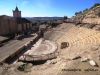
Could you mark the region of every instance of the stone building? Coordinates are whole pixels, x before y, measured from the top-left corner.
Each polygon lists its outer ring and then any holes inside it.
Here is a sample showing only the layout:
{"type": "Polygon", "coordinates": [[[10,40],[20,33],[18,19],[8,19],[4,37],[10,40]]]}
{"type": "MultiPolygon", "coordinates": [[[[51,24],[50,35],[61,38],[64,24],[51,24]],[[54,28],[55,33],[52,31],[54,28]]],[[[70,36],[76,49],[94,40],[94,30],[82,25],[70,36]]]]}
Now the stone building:
{"type": "Polygon", "coordinates": [[[17,25],[15,18],[4,15],[3,15],[1,16],[0,17],[0,35],[6,35],[16,33],[17,29],[16,31],[17,25]]]}
{"type": "Polygon", "coordinates": [[[21,18],[21,10],[20,12],[17,6],[16,7],[14,11],[13,9],[13,17],[17,18],[21,18]]]}
{"type": "Polygon", "coordinates": [[[32,28],[32,22],[31,22],[25,18],[22,18],[21,15],[21,10],[20,12],[17,6],[14,12],[13,10],[13,17],[4,15],[0,16],[0,36],[9,35],[16,35],[14,34],[18,33],[16,34],[25,33],[29,32],[32,28]]]}
{"type": "Polygon", "coordinates": [[[20,33],[24,33],[29,32],[32,28],[32,22],[31,22],[28,20],[24,18],[16,18],[17,26],[17,32],[20,33]]]}

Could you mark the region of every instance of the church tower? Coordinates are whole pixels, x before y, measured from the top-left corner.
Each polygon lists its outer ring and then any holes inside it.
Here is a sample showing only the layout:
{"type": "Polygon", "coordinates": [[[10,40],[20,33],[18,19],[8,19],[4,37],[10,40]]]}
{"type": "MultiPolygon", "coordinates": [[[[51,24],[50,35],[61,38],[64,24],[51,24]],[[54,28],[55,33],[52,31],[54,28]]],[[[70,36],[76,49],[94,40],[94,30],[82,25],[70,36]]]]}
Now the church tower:
{"type": "Polygon", "coordinates": [[[14,11],[13,9],[13,17],[17,18],[21,18],[21,10],[20,12],[17,6],[16,7],[14,11]]]}

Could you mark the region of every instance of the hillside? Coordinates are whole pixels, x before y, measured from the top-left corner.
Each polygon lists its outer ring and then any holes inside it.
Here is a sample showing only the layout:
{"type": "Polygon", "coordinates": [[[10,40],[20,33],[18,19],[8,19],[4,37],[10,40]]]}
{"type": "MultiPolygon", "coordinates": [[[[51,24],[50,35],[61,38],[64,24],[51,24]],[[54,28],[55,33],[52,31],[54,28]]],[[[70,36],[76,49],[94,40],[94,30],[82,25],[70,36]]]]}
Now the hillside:
{"type": "Polygon", "coordinates": [[[84,23],[96,24],[100,24],[100,4],[95,4],[94,6],[88,9],[84,10],[81,12],[76,13],[76,16],[74,17],[74,21],[84,23]]]}

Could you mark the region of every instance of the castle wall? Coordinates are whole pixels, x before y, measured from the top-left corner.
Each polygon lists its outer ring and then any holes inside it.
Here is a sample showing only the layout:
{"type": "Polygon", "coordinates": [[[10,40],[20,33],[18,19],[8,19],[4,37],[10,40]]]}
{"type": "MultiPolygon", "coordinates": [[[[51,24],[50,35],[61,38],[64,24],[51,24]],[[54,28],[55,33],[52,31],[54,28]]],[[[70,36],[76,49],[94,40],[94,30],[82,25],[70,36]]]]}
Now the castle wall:
{"type": "Polygon", "coordinates": [[[0,16],[0,36],[3,35],[14,34],[18,32],[20,32],[27,31],[27,30],[32,28],[32,23],[31,23],[24,18],[21,18],[21,11],[19,11],[17,7],[16,8],[13,12],[13,17],[5,16],[7,15],[0,16]]]}
{"type": "MultiPolygon", "coordinates": [[[[23,21],[19,23],[17,23],[16,19],[11,17],[5,16],[0,16],[0,37],[2,35],[13,34],[19,32],[27,31],[27,30],[32,28],[32,24],[31,23],[27,23],[23,21]]],[[[18,20],[22,20],[24,19],[20,19],[18,20]]]]}

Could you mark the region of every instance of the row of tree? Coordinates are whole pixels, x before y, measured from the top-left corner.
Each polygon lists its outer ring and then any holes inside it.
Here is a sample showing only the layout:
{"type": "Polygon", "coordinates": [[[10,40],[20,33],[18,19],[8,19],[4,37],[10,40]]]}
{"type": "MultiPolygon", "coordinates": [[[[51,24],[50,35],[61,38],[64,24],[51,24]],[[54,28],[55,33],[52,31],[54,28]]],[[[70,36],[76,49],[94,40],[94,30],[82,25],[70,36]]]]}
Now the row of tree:
{"type": "Polygon", "coordinates": [[[100,3],[95,3],[97,4],[93,4],[95,5],[93,6],[89,9],[86,8],[85,10],[81,11],[75,13],[76,17],[78,15],[80,15],[87,12],[89,10],[94,8],[98,6],[100,6],[100,3]]]}

